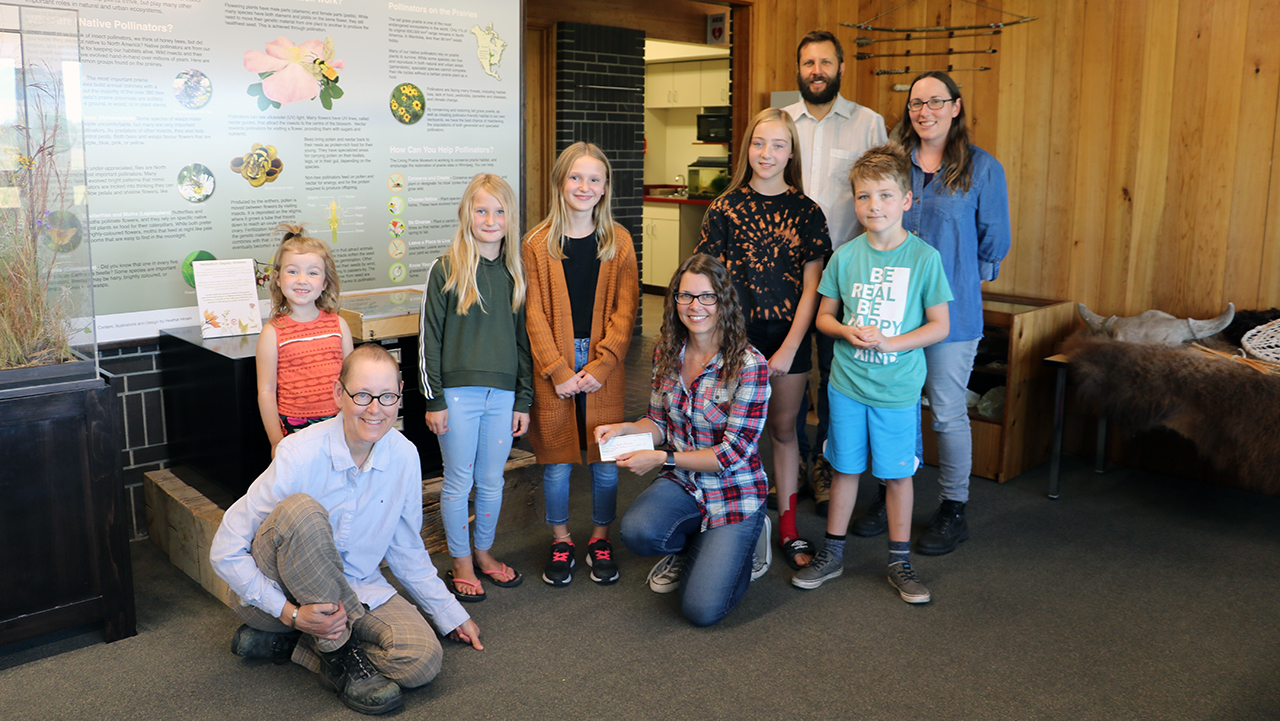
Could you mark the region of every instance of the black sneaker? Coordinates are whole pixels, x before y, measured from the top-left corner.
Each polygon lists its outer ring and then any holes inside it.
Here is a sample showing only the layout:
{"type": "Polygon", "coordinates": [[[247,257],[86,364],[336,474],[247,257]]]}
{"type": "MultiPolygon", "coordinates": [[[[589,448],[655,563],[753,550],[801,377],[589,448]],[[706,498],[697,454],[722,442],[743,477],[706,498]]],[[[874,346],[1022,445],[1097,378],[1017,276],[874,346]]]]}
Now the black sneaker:
{"type": "Polygon", "coordinates": [[[552,544],[550,559],[545,568],[542,578],[547,584],[558,587],[568,585],[572,580],[572,569],[575,564],[574,554],[575,550],[574,544],[569,541],[561,541],[552,544]]]}
{"type": "Polygon", "coordinates": [[[853,534],[864,537],[870,537],[880,535],[887,530],[886,490],[884,485],[880,485],[877,496],[865,514],[856,519],[851,525],[850,530],[853,534]]]}
{"type": "Polygon", "coordinates": [[[917,552],[924,555],[944,555],[954,550],[960,542],[967,540],[969,536],[965,514],[965,503],[943,499],[931,526],[917,541],[917,552]]]}
{"type": "Polygon", "coordinates": [[[231,651],[234,655],[248,659],[271,659],[278,665],[289,661],[301,635],[300,631],[277,633],[258,630],[246,625],[241,625],[233,636],[231,651]]]}
{"type": "Polygon", "coordinates": [[[362,713],[373,715],[385,713],[398,708],[403,704],[400,687],[377,671],[358,642],[353,637],[340,650],[321,654],[321,668],[320,677],[322,684],[336,692],[345,705],[362,713]]]}
{"type": "Polygon", "coordinates": [[[592,568],[591,579],[598,584],[611,584],[617,581],[619,577],[619,572],[617,564],[612,558],[612,548],[608,539],[600,538],[591,541],[587,547],[586,561],[588,566],[592,568]]]}

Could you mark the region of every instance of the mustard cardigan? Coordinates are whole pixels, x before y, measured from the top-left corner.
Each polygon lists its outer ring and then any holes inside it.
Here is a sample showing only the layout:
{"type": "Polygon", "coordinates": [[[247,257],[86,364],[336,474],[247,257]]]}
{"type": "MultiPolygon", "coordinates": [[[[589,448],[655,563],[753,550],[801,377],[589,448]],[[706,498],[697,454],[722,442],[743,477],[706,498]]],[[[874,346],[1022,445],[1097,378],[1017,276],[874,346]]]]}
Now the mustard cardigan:
{"type": "MultiPolygon", "coordinates": [[[[553,388],[574,376],[573,319],[561,260],[551,257],[547,244],[548,225],[544,222],[529,235],[522,249],[527,278],[526,321],[533,363],[534,402],[531,409],[532,421],[529,436],[540,464],[582,462],[578,438],[578,424],[574,398],[560,399],[553,388]]],[[[584,394],[588,462],[600,462],[598,446],[591,440],[595,426],[624,421],[625,383],[624,361],[634,330],[639,297],[638,268],[631,234],[616,223],[617,249],[613,260],[600,263],[592,317],[589,360],[584,369],[603,385],[597,392],[584,394]]]]}

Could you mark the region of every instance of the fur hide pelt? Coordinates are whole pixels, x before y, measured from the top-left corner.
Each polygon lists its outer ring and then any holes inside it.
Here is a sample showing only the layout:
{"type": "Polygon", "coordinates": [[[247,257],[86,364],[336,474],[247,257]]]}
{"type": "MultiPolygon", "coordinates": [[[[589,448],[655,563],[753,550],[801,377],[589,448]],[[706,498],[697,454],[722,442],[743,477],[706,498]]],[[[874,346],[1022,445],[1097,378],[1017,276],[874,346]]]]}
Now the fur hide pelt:
{"type": "Polygon", "coordinates": [[[1194,442],[1199,452],[1225,474],[1235,475],[1239,487],[1271,495],[1280,494],[1280,375],[1266,374],[1230,360],[1206,354],[1189,347],[1172,347],[1121,342],[1082,330],[1067,340],[1062,350],[1070,359],[1070,370],[1080,400],[1129,431],[1165,426],[1194,442]]]}

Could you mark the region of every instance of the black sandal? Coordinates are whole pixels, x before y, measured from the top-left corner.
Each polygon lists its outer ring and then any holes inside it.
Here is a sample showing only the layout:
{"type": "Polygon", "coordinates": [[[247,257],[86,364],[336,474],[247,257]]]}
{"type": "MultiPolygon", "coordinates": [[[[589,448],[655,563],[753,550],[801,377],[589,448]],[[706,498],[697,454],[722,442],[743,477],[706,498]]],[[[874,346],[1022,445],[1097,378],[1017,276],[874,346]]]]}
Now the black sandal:
{"type": "Polygon", "coordinates": [[[781,550],[788,565],[794,570],[799,570],[804,567],[797,563],[795,559],[797,555],[809,555],[812,559],[816,554],[816,550],[812,543],[806,540],[799,538],[794,538],[787,541],[781,545],[781,550]]]}

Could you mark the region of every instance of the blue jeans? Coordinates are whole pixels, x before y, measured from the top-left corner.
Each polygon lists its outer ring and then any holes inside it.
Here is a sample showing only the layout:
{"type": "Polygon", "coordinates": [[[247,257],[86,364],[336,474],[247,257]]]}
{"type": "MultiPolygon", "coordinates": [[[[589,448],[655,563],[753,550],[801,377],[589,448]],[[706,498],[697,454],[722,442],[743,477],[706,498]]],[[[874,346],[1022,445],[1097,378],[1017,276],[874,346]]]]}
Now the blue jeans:
{"type": "MultiPolygon", "coordinates": [[[[618,471],[615,463],[596,462],[590,464],[592,479],[592,523],[597,526],[609,526],[616,518],[618,471]]],[[[569,522],[569,508],[570,474],[573,464],[548,464],[544,466],[543,486],[546,509],[546,524],[551,525],[563,525],[569,522]]],[[[575,352],[574,371],[579,372],[588,363],[590,343],[588,338],[574,339],[575,352]]],[[[579,396],[575,398],[580,424],[585,428],[585,400],[579,396]]],[[[591,434],[594,429],[585,429],[585,433],[591,434]]]]}
{"type": "Polygon", "coordinates": [[[471,555],[468,522],[468,497],[475,486],[475,514],[474,547],[479,550],[491,550],[501,507],[505,465],[511,451],[514,392],[486,387],[455,387],[443,389],[449,411],[448,431],[438,437],[444,468],[440,507],[450,554],[454,559],[471,555]]]}
{"type": "Polygon", "coordinates": [[[701,516],[694,498],[675,481],[659,478],[636,498],[623,515],[621,522],[621,540],[630,551],[639,556],[655,556],[679,553],[688,554],[679,591],[683,616],[697,626],[711,626],[726,616],[741,600],[750,582],[754,547],[763,527],[764,507],[747,520],[700,532],[701,516]]]}
{"type": "Polygon", "coordinates": [[[933,418],[932,427],[937,435],[940,473],[941,499],[967,503],[969,495],[969,478],[972,467],[972,437],[965,396],[978,344],[976,340],[939,343],[924,348],[928,372],[924,388],[930,402],[930,410],[933,418]]]}

